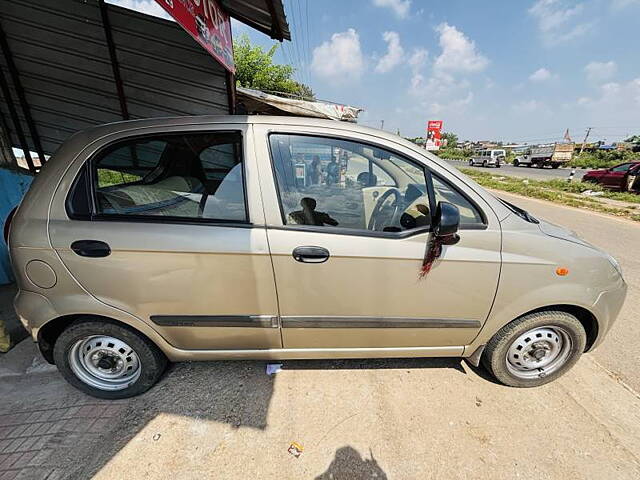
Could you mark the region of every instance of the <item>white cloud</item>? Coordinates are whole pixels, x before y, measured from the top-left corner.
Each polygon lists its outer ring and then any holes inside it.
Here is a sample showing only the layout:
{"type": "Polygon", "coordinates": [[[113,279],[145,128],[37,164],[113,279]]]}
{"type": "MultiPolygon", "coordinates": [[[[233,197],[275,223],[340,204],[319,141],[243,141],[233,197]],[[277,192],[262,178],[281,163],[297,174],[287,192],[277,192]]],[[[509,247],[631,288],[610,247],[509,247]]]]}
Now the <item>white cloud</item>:
{"type": "Polygon", "coordinates": [[[487,58],[482,55],[477,51],[475,43],[471,40],[455,27],[443,22],[435,30],[440,34],[439,43],[442,49],[441,55],[436,58],[434,68],[441,71],[460,72],[466,73],[482,71],[486,68],[489,62],[487,58]]]}
{"type": "Polygon", "coordinates": [[[597,98],[581,97],[577,100],[578,105],[587,107],[591,107],[595,110],[604,114],[608,113],[624,115],[627,111],[637,116],[637,109],[640,108],[640,77],[639,77],[625,84],[614,82],[605,83],[599,87],[599,95],[597,98]]]}
{"type": "Polygon", "coordinates": [[[439,34],[440,54],[436,57],[430,74],[426,76],[422,73],[421,68],[426,63],[427,51],[414,51],[408,62],[412,69],[412,74],[409,93],[417,99],[422,112],[431,115],[445,115],[448,119],[452,116],[460,116],[474,100],[474,94],[471,90],[471,83],[465,76],[485,70],[490,61],[478,51],[474,42],[454,26],[442,23],[435,29],[439,34]]]}
{"type": "Polygon", "coordinates": [[[387,41],[387,53],[382,57],[380,59],[375,69],[376,72],[383,73],[389,72],[391,70],[402,62],[404,58],[404,50],[400,42],[400,38],[397,32],[389,31],[383,33],[383,38],[386,43],[387,41]]]}
{"type": "Polygon", "coordinates": [[[640,6],[640,0],[613,0],[612,3],[613,8],[617,10],[625,8],[631,6],[640,6]]]}
{"type": "Polygon", "coordinates": [[[407,18],[409,13],[411,4],[411,0],[373,0],[373,4],[378,7],[384,7],[392,9],[394,13],[398,18],[403,19],[407,18]]]}
{"type": "Polygon", "coordinates": [[[586,73],[588,80],[593,83],[601,83],[610,79],[616,74],[617,70],[617,66],[616,62],[612,61],[604,62],[599,62],[593,61],[586,65],[584,69],[586,73]]]}
{"type": "Polygon", "coordinates": [[[349,83],[360,78],[364,70],[365,66],[360,44],[359,36],[355,29],[351,28],[344,32],[334,33],[329,41],[324,42],[313,50],[313,54],[311,68],[315,74],[333,85],[337,85],[349,83]]]}
{"type": "Polygon", "coordinates": [[[142,13],[166,19],[173,19],[155,0],[105,0],[109,3],[122,7],[138,11],[142,13]]]}
{"type": "Polygon", "coordinates": [[[427,60],[428,56],[428,51],[423,48],[415,48],[412,52],[407,62],[414,72],[414,73],[421,69],[425,64],[427,60]]]}
{"type": "Polygon", "coordinates": [[[540,102],[532,99],[530,100],[522,101],[515,104],[512,107],[515,112],[523,114],[526,113],[532,113],[541,110],[543,106],[540,102]]]}
{"type": "Polygon", "coordinates": [[[431,104],[427,107],[429,113],[436,115],[444,113],[451,114],[458,113],[473,102],[474,96],[472,92],[468,92],[466,96],[462,98],[451,101],[447,103],[443,103],[435,102],[431,104]]]}
{"type": "Polygon", "coordinates": [[[564,0],[538,0],[528,11],[536,20],[544,42],[549,46],[568,41],[587,33],[592,25],[587,22],[576,22],[584,11],[584,4],[572,2],[564,0]]]}
{"type": "Polygon", "coordinates": [[[540,68],[533,73],[529,76],[529,80],[533,82],[543,82],[549,80],[554,76],[552,74],[548,69],[544,68],[540,68]]]}

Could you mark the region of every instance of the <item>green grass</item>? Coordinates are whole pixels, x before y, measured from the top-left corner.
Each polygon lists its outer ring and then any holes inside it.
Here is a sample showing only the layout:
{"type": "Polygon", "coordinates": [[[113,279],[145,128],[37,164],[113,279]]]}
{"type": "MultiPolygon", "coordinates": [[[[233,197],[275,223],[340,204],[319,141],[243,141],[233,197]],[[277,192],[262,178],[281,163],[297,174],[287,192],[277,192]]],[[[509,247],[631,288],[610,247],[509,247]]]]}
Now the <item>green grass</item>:
{"type": "Polygon", "coordinates": [[[99,188],[109,187],[108,186],[124,184],[139,181],[142,177],[137,175],[124,172],[107,169],[99,168],[97,173],[98,175],[98,184],[99,188]]]}
{"type": "Polygon", "coordinates": [[[627,218],[640,222],[640,210],[636,210],[640,205],[640,195],[607,191],[596,185],[580,182],[568,182],[556,179],[543,181],[501,176],[497,174],[493,174],[465,168],[460,170],[484,187],[516,194],[532,198],[536,198],[574,207],[585,209],[627,218]],[[598,200],[598,198],[608,198],[636,204],[639,206],[621,207],[612,206],[598,200]],[[599,191],[603,192],[602,197],[576,197],[586,190],[599,191]]]}
{"type": "Polygon", "coordinates": [[[611,151],[606,151],[584,152],[580,155],[574,155],[574,158],[569,162],[569,166],[573,167],[594,169],[599,168],[609,168],[625,162],[640,160],[640,153],[636,153],[628,151],[620,151],[615,150],[611,151]]]}

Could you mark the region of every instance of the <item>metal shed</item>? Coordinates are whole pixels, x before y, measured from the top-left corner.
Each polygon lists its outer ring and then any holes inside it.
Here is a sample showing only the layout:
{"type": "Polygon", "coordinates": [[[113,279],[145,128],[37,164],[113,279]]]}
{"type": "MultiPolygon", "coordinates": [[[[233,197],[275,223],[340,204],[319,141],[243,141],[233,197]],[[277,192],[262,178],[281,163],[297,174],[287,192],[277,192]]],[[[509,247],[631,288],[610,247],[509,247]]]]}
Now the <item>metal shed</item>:
{"type": "MultiPolygon", "coordinates": [[[[30,172],[35,173],[64,140],[75,132],[97,124],[129,119],[165,116],[233,113],[235,106],[235,80],[232,74],[202,48],[177,23],[108,4],[101,0],[0,0],[0,175],[0,185],[5,192],[0,198],[0,232],[8,213],[26,191],[31,179],[18,171],[11,147],[23,149],[30,172]],[[36,152],[36,159],[29,153],[36,152]]],[[[278,40],[291,39],[282,0],[217,0],[230,16],[278,40]]],[[[0,234],[0,285],[10,278],[4,240],[0,234]]]]}

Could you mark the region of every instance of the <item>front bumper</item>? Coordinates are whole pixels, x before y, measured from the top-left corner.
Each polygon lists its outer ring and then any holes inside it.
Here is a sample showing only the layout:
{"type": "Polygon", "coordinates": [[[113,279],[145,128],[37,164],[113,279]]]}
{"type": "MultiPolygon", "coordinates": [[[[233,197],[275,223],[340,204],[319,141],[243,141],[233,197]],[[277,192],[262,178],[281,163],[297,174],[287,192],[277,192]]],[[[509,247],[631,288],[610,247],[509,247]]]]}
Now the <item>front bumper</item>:
{"type": "Polygon", "coordinates": [[[593,305],[592,309],[598,321],[598,334],[595,341],[591,347],[590,351],[600,345],[615,322],[621,310],[625,300],[627,292],[627,284],[620,275],[620,281],[614,288],[601,292],[593,305]]]}

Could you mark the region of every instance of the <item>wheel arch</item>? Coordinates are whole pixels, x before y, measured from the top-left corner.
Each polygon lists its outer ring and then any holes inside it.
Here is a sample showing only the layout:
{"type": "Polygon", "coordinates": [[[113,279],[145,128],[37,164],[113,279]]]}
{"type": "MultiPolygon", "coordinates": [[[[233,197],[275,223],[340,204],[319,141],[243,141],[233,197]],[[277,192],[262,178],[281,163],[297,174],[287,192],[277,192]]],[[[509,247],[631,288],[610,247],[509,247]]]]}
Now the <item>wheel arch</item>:
{"type": "Polygon", "coordinates": [[[38,330],[37,337],[37,342],[41,353],[47,362],[54,364],[53,355],[53,348],[58,338],[66,328],[75,323],[98,320],[114,324],[127,329],[142,336],[155,346],[161,351],[163,351],[162,347],[152,338],[144,332],[125,322],[110,317],[93,314],[72,314],[58,317],[49,321],[38,330]]]}
{"type": "Polygon", "coordinates": [[[584,327],[587,337],[587,342],[585,348],[585,352],[590,350],[598,337],[599,331],[599,327],[598,322],[594,314],[586,308],[580,306],[568,304],[555,304],[537,308],[526,312],[511,320],[514,321],[527,315],[547,311],[561,311],[572,315],[576,317],[584,327]]]}
{"type": "MultiPolygon", "coordinates": [[[[587,340],[584,352],[588,352],[593,346],[598,338],[599,332],[599,325],[597,319],[593,313],[587,309],[578,305],[564,304],[554,304],[535,308],[520,314],[515,317],[510,321],[503,324],[494,334],[501,328],[527,315],[547,311],[561,311],[572,315],[576,317],[582,325],[585,330],[587,336],[587,340]]],[[[470,348],[468,345],[465,349],[466,357],[473,365],[478,366],[484,349],[492,336],[470,348]]]]}

